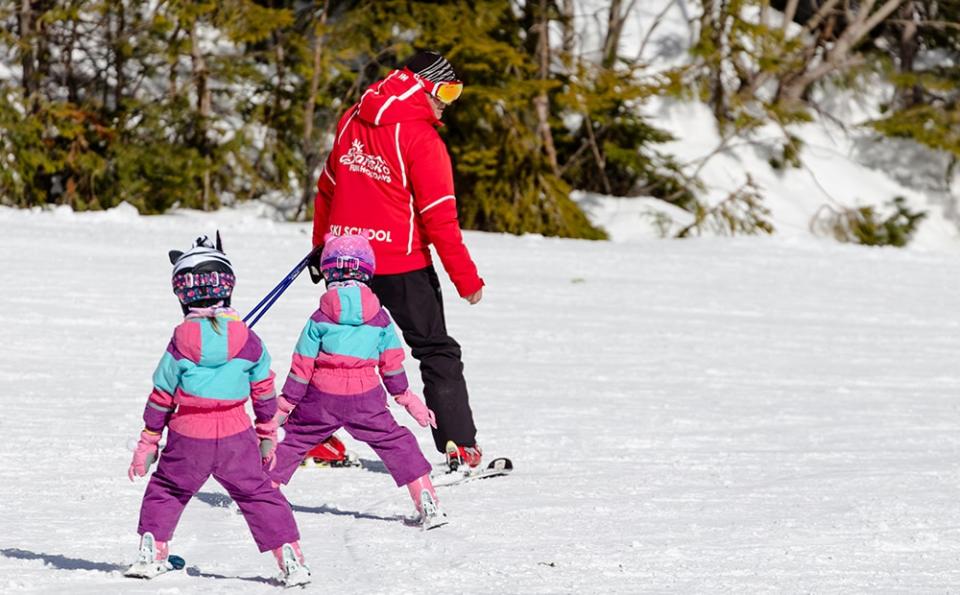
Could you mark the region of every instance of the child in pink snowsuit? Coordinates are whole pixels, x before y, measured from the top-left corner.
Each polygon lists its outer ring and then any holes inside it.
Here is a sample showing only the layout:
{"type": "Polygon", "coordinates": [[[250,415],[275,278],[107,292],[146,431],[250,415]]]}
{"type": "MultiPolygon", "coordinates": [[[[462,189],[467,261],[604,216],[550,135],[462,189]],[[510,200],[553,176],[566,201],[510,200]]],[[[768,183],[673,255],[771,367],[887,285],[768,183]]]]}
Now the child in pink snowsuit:
{"type": "Polygon", "coordinates": [[[305,326],[295,349],[291,369],[278,402],[278,422],[284,425],[285,437],[277,449],[275,466],[269,473],[276,483],[287,483],[309,450],[342,427],[353,437],[370,445],[382,460],[398,486],[407,485],[425,529],[445,523],[445,516],[439,509],[429,474],[431,468],[412,433],[398,424],[388,410],[386,390],[424,427],[435,424],[434,415],[410,389],[402,364],[404,353],[390,317],[366,283],[373,277],[375,266],[374,253],[368,241],[362,236],[328,236],[321,257],[321,270],[327,282],[327,290],[321,298],[319,306],[305,326]]]}
{"type": "Polygon", "coordinates": [[[157,454],[157,445],[166,426],[168,439],[143,497],[138,532],[141,536],[141,560],[128,571],[128,575],[146,577],[166,570],[168,546],[184,507],[211,475],[227,490],[242,512],[260,552],[273,551],[283,574],[279,578],[286,583],[294,570],[302,583],[308,575],[298,543],[299,533],[289,504],[263,471],[263,461],[272,459],[277,441],[275,415],[277,407],[270,356],[262,342],[228,305],[235,280],[231,264],[221,249],[219,234],[215,245],[203,235],[188,252],[170,251],[170,260],[174,265],[173,286],[186,318],[177,328],[153,376],[153,388],[143,414],[145,424],[129,470],[130,479],[145,475],[157,454]],[[253,427],[243,404],[251,398],[257,427],[253,427]],[[284,561],[284,555],[292,552],[296,559],[284,561]]]}

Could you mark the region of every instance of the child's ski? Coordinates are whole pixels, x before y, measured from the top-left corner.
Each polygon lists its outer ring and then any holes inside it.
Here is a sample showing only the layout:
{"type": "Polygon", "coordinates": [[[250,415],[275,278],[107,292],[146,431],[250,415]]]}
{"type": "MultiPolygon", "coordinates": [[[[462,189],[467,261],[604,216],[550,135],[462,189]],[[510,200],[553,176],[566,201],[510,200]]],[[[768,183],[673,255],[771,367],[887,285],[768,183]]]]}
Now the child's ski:
{"type": "Polygon", "coordinates": [[[165,561],[142,562],[137,562],[132,565],[124,572],[124,576],[134,578],[151,579],[161,574],[174,570],[179,570],[183,569],[185,565],[185,561],[181,556],[171,555],[165,561]]]}
{"type": "Polygon", "coordinates": [[[320,457],[313,457],[308,454],[300,464],[301,468],[335,468],[360,467],[361,463],[357,455],[351,451],[347,451],[342,459],[331,460],[320,457]]]}
{"type": "Polygon", "coordinates": [[[457,471],[437,473],[431,477],[434,485],[438,487],[456,485],[479,479],[484,479],[509,475],[513,469],[512,461],[508,458],[504,457],[494,458],[486,467],[471,468],[461,466],[457,471]]]}
{"type": "Polygon", "coordinates": [[[156,553],[155,540],[151,532],[145,532],[142,537],[138,560],[124,572],[124,576],[135,578],[150,579],[167,572],[184,568],[185,562],[183,558],[172,554],[161,560],[156,560],[156,553]]]}
{"type": "Polygon", "coordinates": [[[440,509],[430,491],[425,488],[421,493],[420,507],[421,511],[419,520],[419,524],[422,530],[427,531],[444,525],[449,522],[447,515],[440,509]]]}
{"type": "Polygon", "coordinates": [[[309,583],[311,579],[311,574],[309,568],[299,560],[293,548],[289,543],[282,546],[282,560],[283,570],[277,579],[280,584],[286,588],[298,586],[303,586],[309,583]]]}

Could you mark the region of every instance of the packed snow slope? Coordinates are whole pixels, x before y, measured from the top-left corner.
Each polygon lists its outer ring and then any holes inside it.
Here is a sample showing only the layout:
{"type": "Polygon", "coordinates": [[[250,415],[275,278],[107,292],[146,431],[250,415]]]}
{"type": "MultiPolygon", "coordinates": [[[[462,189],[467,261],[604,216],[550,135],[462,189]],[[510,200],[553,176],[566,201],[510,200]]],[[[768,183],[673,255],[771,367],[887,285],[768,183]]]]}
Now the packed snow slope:
{"type": "MultiPolygon", "coordinates": [[[[449,327],[465,348],[465,366],[485,454],[513,456],[515,475],[440,489],[451,524],[426,534],[402,522],[413,508],[366,446],[347,440],[365,462],[360,470],[300,470],[285,492],[294,508],[315,580],[307,591],[337,593],[940,592],[960,585],[960,524],[957,520],[960,449],[958,298],[960,265],[954,252],[862,248],[781,238],[610,243],[468,233],[466,237],[488,284],[482,303],[469,307],[445,284],[449,327]]],[[[169,285],[168,248],[185,249],[196,234],[220,229],[239,276],[235,304],[245,312],[307,251],[307,225],[274,223],[246,210],[145,217],[123,208],[103,213],[0,211],[0,334],[0,387],[0,591],[7,593],[272,593],[273,560],[257,551],[226,490],[211,480],[186,508],[171,548],[187,560],[187,569],[146,582],[123,578],[120,571],[135,558],[137,513],[146,481],[130,483],[126,474],[152,372],[180,315],[169,285]]],[[[299,280],[256,327],[272,352],[281,383],[297,336],[320,293],[305,277],[299,280]]],[[[428,432],[414,428],[424,450],[431,451],[428,432]]]]}

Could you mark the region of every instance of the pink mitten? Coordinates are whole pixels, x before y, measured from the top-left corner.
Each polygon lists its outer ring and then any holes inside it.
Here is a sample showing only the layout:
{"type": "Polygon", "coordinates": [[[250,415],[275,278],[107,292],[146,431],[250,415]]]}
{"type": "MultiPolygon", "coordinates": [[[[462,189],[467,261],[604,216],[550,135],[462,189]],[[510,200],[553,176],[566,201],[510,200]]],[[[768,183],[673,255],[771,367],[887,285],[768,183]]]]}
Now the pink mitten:
{"type": "Polygon", "coordinates": [[[296,406],[288,401],[283,394],[282,394],[277,397],[277,412],[275,418],[274,418],[278,425],[284,425],[290,414],[296,406]]]}
{"type": "Polygon", "coordinates": [[[257,422],[255,425],[255,430],[259,440],[259,446],[263,464],[267,470],[272,470],[276,464],[276,459],[275,455],[278,439],[278,425],[276,419],[272,419],[264,422],[257,422]]]}
{"type": "Polygon", "coordinates": [[[416,420],[419,425],[423,427],[430,426],[436,429],[435,413],[429,409],[417,395],[408,389],[406,391],[394,397],[397,403],[406,408],[407,412],[416,420]]]}
{"type": "Polygon", "coordinates": [[[161,433],[155,433],[145,429],[141,432],[140,437],[134,452],[132,462],[128,470],[128,477],[132,482],[135,476],[145,476],[153,462],[157,459],[158,445],[161,438],[161,433]]]}

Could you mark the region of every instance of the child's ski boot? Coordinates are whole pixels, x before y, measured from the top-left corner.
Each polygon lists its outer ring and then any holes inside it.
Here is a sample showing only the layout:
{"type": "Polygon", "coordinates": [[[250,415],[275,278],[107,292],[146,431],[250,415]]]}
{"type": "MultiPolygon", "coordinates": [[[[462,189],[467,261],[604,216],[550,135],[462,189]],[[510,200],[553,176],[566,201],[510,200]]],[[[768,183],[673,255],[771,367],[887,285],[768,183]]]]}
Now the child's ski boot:
{"type": "Polygon", "coordinates": [[[285,544],[279,548],[275,548],[272,552],[276,559],[281,572],[277,579],[283,586],[288,587],[304,585],[310,582],[311,574],[309,568],[305,565],[303,556],[298,542],[294,542],[285,544]]]}
{"type": "Polygon", "coordinates": [[[479,466],[481,462],[482,452],[478,444],[470,447],[458,446],[452,441],[448,441],[445,448],[447,465],[450,473],[456,471],[465,465],[469,468],[463,471],[468,471],[479,466]]]}
{"type": "Polygon", "coordinates": [[[446,514],[440,509],[434,488],[428,474],[406,484],[419,514],[419,524],[424,531],[445,525],[449,522],[446,514]]]}
{"type": "Polygon", "coordinates": [[[185,564],[183,559],[178,556],[168,556],[168,542],[156,541],[152,533],[146,531],[142,536],[138,560],[124,572],[124,576],[136,578],[151,579],[170,570],[178,570],[183,568],[185,564]]]}
{"type": "Polygon", "coordinates": [[[301,464],[303,466],[326,467],[342,467],[359,466],[360,464],[356,455],[346,450],[346,446],[335,435],[317,445],[307,452],[301,464]]]}

